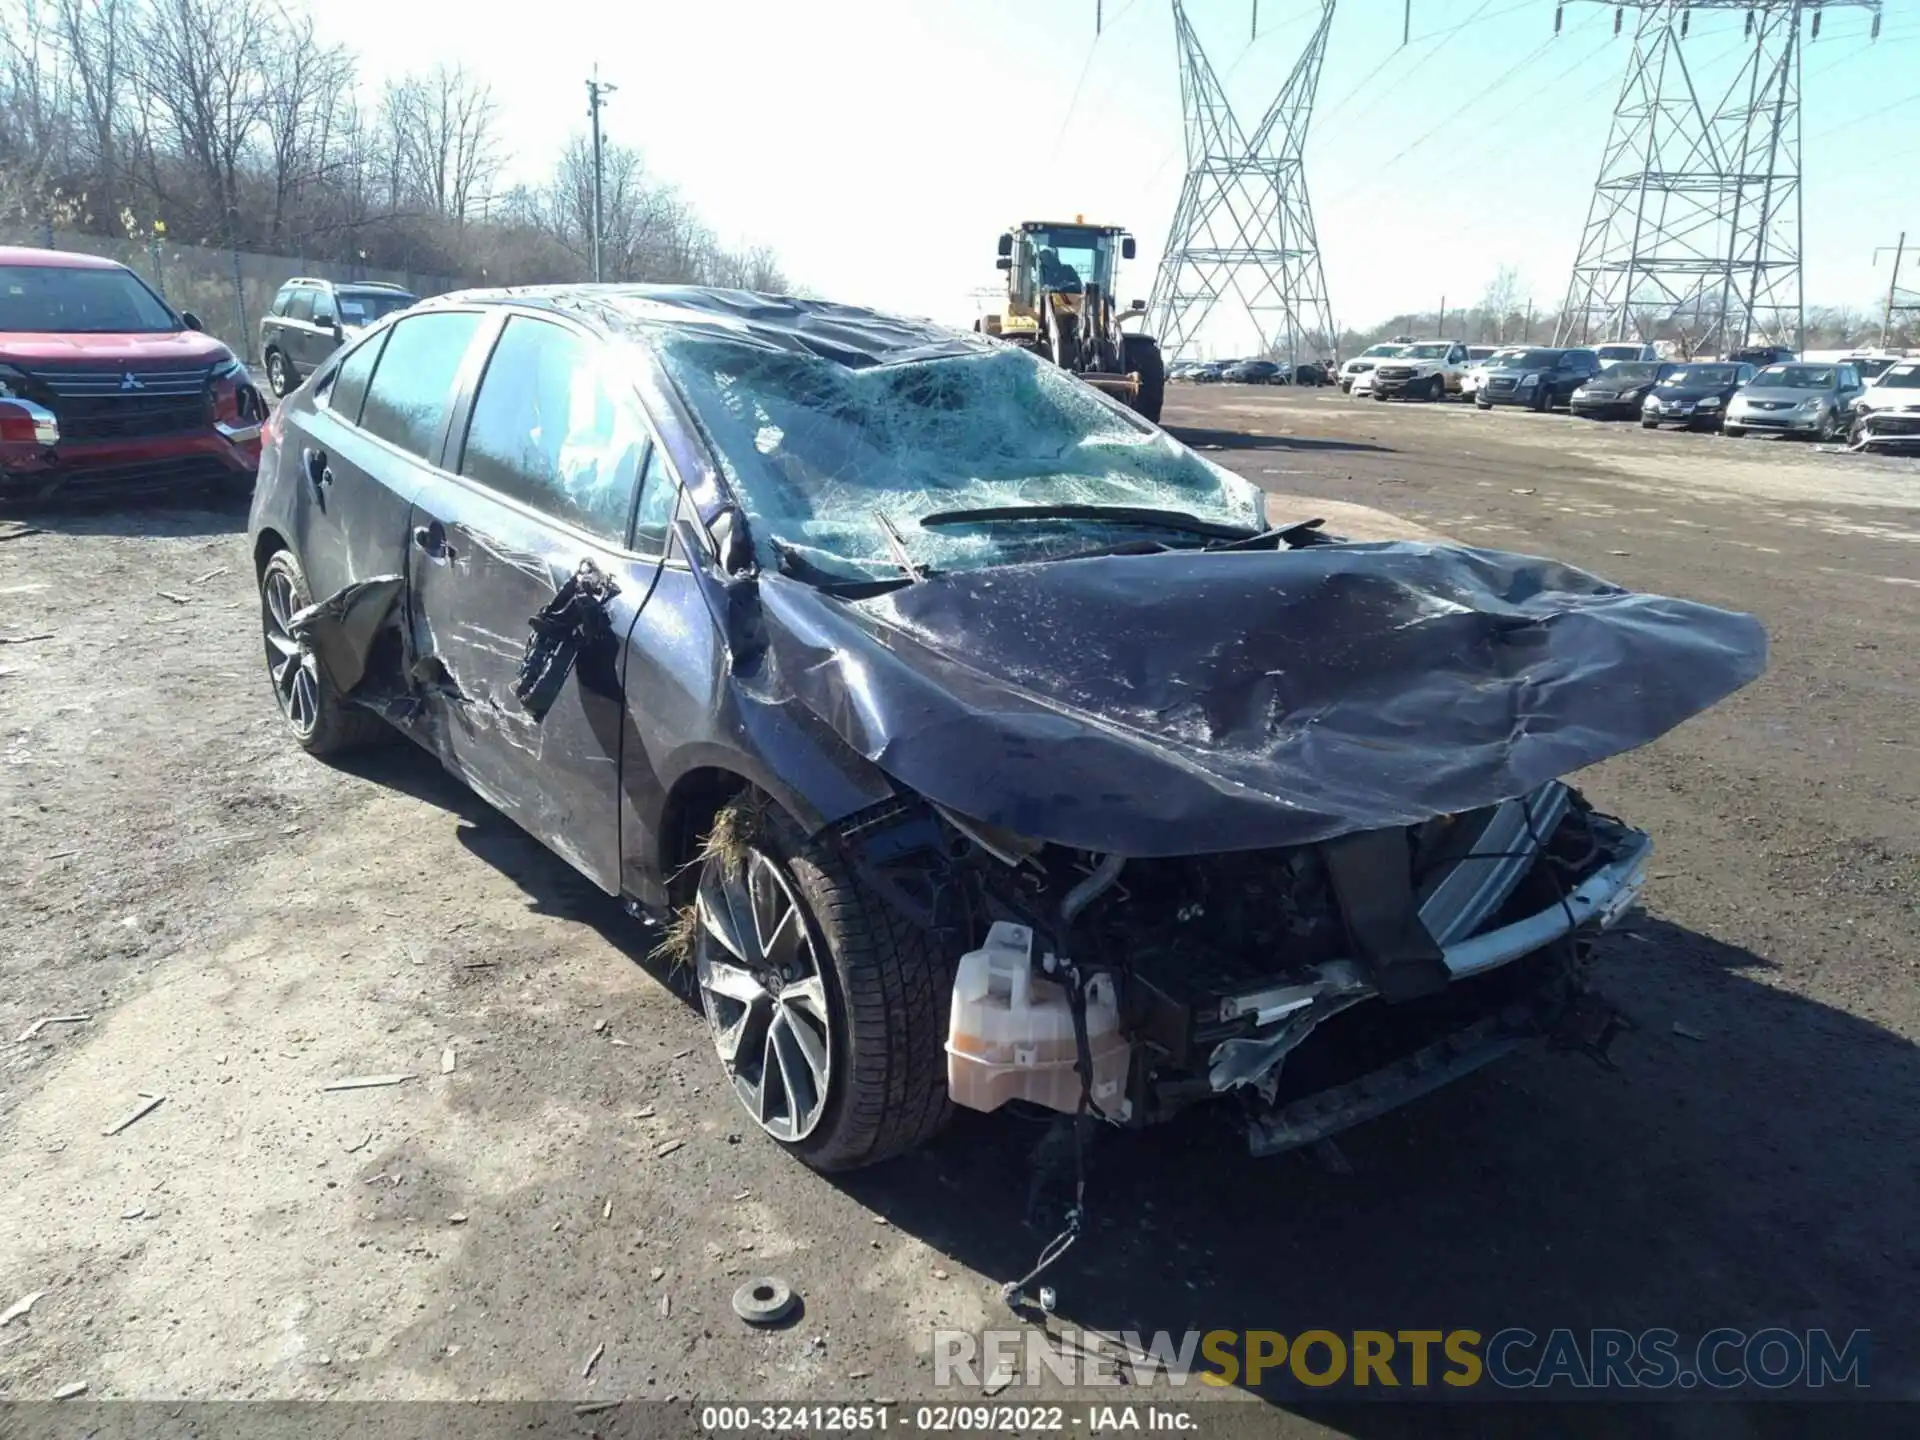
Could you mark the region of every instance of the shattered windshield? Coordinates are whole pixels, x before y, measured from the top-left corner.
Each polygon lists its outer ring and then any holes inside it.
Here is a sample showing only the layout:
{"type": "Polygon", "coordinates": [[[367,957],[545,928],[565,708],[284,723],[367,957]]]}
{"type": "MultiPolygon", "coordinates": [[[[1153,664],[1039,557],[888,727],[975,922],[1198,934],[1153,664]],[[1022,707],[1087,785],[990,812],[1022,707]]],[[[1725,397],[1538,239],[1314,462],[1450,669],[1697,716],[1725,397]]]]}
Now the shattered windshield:
{"type": "Polygon", "coordinates": [[[850,581],[896,577],[902,572],[889,524],[914,565],[951,570],[1037,559],[1146,535],[1180,544],[1181,537],[1087,519],[1037,520],[1019,525],[984,521],[922,529],[921,517],[958,510],[1066,504],[1152,507],[1257,532],[1263,524],[1258,490],[1117,408],[1080,382],[1012,346],[863,367],[709,332],[661,326],[651,332],[656,350],[704,429],[723,471],[745,508],[761,565],[779,569],[783,555],[850,581]]]}

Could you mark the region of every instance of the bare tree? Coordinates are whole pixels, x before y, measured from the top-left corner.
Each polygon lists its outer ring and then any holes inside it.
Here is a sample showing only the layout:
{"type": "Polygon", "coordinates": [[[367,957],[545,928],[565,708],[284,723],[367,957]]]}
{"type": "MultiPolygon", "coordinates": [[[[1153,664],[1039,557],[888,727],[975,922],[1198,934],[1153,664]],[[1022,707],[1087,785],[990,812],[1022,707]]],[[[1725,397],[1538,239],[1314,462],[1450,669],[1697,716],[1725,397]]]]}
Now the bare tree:
{"type": "Polygon", "coordinates": [[[388,86],[384,101],[386,127],[394,147],[394,172],[411,198],[461,223],[473,218],[473,204],[490,188],[503,162],[497,126],[497,106],[489,86],[470,77],[463,67],[442,65],[423,76],[414,76],[388,86]]]}
{"type": "Polygon", "coordinates": [[[1499,266],[1483,293],[1478,306],[1481,317],[1481,339],[1488,339],[1486,331],[1491,326],[1495,343],[1506,341],[1509,322],[1515,319],[1523,301],[1523,289],[1519,269],[1514,264],[1504,263],[1499,266]]]}
{"type": "Polygon", "coordinates": [[[201,213],[203,228],[217,231],[228,245],[238,243],[243,165],[265,119],[267,58],[278,19],[261,0],[152,0],[143,36],[149,85],[178,151],[209,198],[214,214],[201,213]]]}
{"type": "Polygon", "coordinates": [[[322,45],[316,38],[311,15],[285,27],[268,54],[262,121],[268,161],[268,243],[278,249],[286,246],[289,209],[299,203],[310,185],[330,173],[337,161],[333,148],[353,80],[353,62],[343,47],[322,45]]]}

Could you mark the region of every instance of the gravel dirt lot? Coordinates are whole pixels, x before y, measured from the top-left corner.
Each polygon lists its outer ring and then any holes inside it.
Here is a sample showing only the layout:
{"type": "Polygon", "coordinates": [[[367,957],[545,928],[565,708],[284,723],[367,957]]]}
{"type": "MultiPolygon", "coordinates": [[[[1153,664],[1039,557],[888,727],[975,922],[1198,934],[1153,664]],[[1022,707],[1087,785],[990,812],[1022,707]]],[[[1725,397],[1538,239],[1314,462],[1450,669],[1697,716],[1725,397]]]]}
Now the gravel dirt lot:
{"type": "MultiPolygon", "coordinates": [[[[827,1180],[785,1159],[735,1112],[697,1014],[647,961],[648,937],[617,906],[402,744],[338,769],[303,757],[279,732],[264,673],[241,510],[142,506],[18,517],[43,532],[0,541],[0,967],[0,1307],[44,1291],[29,1315],[0,1329],[0,1398],[43,1398],[77,1380],[96,1398],[920,1398],[931,1394],[931,1331],[999,1324],[998,1284],[1025,1271],[1044,1237],[1024,1225],[1033,1127],[965,1116],[936,1147],[873,1171],[827,1180]],[[750,1332],[728,1304],[742,1278],[772,1271],[794,1282],[806,1313],[786,1330],[750,1332]],[[324,1092],[344,1076],[409,1075],[393,1087],[324,1092]],[[89,1015],[21,1037],[42,1016],[89,1015]],[[165,1100],[116,1135],[146,1095],[165,1100]]],[[[1773,636],[1770,674],[1679,732],[1582,777],[1595,802],[1653,833],[1659,848],[1645,910],[1604,944],[1604,988],[1637,1021],[1606,1070],[1574,1056],[1529,1052],[1343,1138],[1351,1175],[1302,1157],[1251,1162],[1228,1132],[1202,1125],[1103,1143],[1090,1174],[1091,1231],[1054,1274],[1064,1323],[1114,1330],[1472,1327],[1870,1328],[1875,1391],[1920,1398],[1916,1148],[1920,1070],[1920,464],[1503,412],[1220,387],[1177,390],[1167,416],[1177,434],[1276,493],[1282,514],[1339,501],[1388,509],[1466,541],[1560,557],[1619,581],[1757,613],[1773,636]]],[[[1278,1410],[1279,1429],[1384,1434],[1383,1414],[1278,1410]]]]}

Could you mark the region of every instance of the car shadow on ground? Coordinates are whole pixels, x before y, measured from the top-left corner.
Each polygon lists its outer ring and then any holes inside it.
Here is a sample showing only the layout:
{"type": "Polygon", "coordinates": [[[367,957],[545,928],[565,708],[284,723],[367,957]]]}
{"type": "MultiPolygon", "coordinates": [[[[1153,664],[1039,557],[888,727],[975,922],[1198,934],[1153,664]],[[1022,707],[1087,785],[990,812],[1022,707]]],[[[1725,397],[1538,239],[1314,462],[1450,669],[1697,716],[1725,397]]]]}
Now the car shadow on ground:
{"type": "MultiPolygon", "coordinates": [[[[1252,1160],[1225,1104],[1143,1133],[1097,1133],[1085,1153],[1087,1226],[1045,1280],[1060,1297],[1050,1328],[1179,1338],[1188,1331],[1454,1330],[1673,1329],[1689,1342],[1717,1327],[1873,1332],[1871,1384],[1878,1394],[1920,1395],[1911,1359],[1920,1330],[1908,1284],[1917,1256],[1908,1217],[1920,1211],[1920,1175],[1908,1160],[1920,1048],[1870,1021],[1766,983],[1772,961],[1693,930],[1638,913],[1597,947],[1595,980],[1633,1021],[1605,1068],[1580,1055],[1534,1048],[1340,1137],[1340,1164],[1309,1152],[1252,1160]]],[[[936,1143],[896,1161],[824,1179],[943,1255],[999,1282],[1024,1276],[1055,1231],[1074,1172],[1058,1121],[1009,1109],[988,1116],[962,1111],[936,1143]]],[[[672,980],[651,931],[408,743],[356,755],[343,770],[425,800],[459,818],[465,847],[520,885],[536,910],[586,923],[661,983],[672,980]]],[[[1332,1405],[1279,1370],[1253,1389],[1266,1402],[1358,1437],[1436,1433],[1434,1417],[1373,1404],[1332,1405]]],[[[1647,1407],[1608,1413],[1457,1406],[1444,1428],[1500,1435],[1546,1418],[1565,1434],[1654,1432],[1647,1407]]],[[[1736,1428],[1751,1436],[1805,1431],[1803,1411],[1741,1408],[1736,1428]]],[[[1163,1386],[1115,1398],[1179,1399],[1163,1386]]],[[[1842,1425],[1840,1406],[1819,1413],[1842,1425]]]]}
{"type": "Polygon", "coordinates": [[[1332,452],[1398,453],[1391,447],[1368,442],[1296,435],[1274,435],[1236,430],[1169,425],[1167,431],[1183,444],[1196,450],[1332,452]]]}
{"type": "Polygon", "coordinates": [[[0,498],[0,534],[18,532],[18,528],[77,536],[207,537],[239,534],[245,531],[252,491],[232,493],[201,487],[174,493],[144,495],[137,492],[117,491],[112,494],[57,496],[36,504],[22,497],[0,498]]]}

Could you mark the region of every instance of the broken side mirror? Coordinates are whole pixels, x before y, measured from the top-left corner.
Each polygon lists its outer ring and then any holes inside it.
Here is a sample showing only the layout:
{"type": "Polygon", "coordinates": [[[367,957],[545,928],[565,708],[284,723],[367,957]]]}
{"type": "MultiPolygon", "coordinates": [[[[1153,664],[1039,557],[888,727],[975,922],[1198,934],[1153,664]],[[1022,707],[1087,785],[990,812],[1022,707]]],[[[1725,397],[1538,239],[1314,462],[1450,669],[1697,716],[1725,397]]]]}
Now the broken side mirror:
{"type": "MultiPolygon", "coordinates": [[[[1003,259],[1011,256],[1013,251],[1014,238],[1011,233],[1002,233],[998,238],[996,254],[1003,259]]],[[[998,268],[1010,268],[1003,265],[998,268]]]]}
{"type": "Polygon", "coordinates": [[[1121,248],[1122,259],[1133,260],[1136,254],[1136,241],[1131,235],[1122,237],[1121,248]]]}

